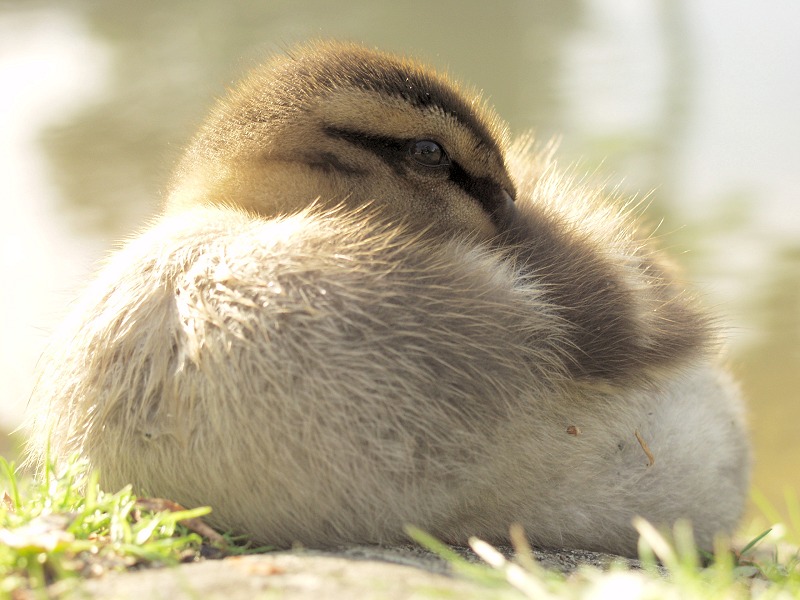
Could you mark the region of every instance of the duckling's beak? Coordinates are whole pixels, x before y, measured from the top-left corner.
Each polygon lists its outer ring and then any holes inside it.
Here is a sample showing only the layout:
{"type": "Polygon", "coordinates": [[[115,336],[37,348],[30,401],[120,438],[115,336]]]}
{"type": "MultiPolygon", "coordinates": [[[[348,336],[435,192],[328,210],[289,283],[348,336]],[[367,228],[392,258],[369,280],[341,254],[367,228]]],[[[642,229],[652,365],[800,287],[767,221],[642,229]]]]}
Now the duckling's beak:
{"type": "Polygon", "coordinates": [[[505,231],[516,221],[517,213],[517,208],[512,194],[505,188],[499,187],[491,195],[486,204],[490,212],[492,220],[500,231],[505,231]]]}

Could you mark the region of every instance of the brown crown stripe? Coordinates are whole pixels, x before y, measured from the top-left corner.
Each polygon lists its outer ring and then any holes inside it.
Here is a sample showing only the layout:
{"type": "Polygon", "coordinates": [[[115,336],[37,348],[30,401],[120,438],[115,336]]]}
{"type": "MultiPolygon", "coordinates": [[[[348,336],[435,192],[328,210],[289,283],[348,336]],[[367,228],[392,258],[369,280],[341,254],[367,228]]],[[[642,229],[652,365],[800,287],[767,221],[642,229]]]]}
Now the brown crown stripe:
{"type": "MultiPolygon", "coordinates": [[[[417,108],[437,111],[451,116],[468,129],[492,152],[502,154],[493,133],[473,105],[472,99],[466,99],[460,91],[444,77],[425,72],[410,61],[404,61],[388,55],[382,55],[378,61],[373,52],[357,48],[347,48],[327,57],[323,64],[314,52],[302,52],[290,58],[287,64],[290,74],[297,78],[297,84],[304,88],[337,90],[345,85],[384,96],[397,97],[417,108]]],[[[295,90],[287,90],[289,98],[296,95],[295,90]]]]}

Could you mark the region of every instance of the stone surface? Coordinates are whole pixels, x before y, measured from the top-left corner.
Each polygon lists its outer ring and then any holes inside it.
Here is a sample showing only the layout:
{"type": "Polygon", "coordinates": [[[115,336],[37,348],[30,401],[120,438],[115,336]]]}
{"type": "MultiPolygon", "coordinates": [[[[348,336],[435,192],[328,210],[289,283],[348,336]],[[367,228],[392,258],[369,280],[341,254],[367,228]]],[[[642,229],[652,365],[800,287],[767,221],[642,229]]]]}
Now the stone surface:
{"type": "MultiPolygon", "coordinates": [[[[148,569],[110,574],[94,579],[56,584],[48,589],[49,597],[62,599],[133,600],[147,599],[182,600],[186,599],[239,600],[262,598],[384,598],[391,599],[441,597],[464,598],[484,598],[490,590],[481,583],[451,574],[447,563],[437,556],[420,548],[410,546],[391,549],[368,547],[349,548],[334,552],[304,551],[280,552],[189,563],[172,568],[148,569]]],[[[606,569],[613,561],[621,561],[635,568],[637,562],[592,552],[567,550],[549,551],[536,550],[535,555],[543,567],[568,572],[584,564],[606,569]]],[[[492,589],[491,598],[519,597],[510,590],[492,589]]],[[[481,562],[468,548],[455,548],[457,552],[472,562],[481,562]]],[[[504,553],[510,555],[510,549],[503,548],[504,553]]]]}
{"type": "Polygon", "coordinates": [[[361,560],[327,555],[270,554],[265,555],[238,557],[180,565],[174,568],[152,569],[114,574],[83,582],[76,588],[50,589],[50,597],[67,599],[76,598],[104,600],[193,600],[201,598],[211,600],[250,600],[260,598],[291,598],[302,599],[335,598],[400,598],[426,597],[447,594],[460,598],[478,598],[487,591],[481,585],[462,579],[409,566],[374,560],[361,560]]]}

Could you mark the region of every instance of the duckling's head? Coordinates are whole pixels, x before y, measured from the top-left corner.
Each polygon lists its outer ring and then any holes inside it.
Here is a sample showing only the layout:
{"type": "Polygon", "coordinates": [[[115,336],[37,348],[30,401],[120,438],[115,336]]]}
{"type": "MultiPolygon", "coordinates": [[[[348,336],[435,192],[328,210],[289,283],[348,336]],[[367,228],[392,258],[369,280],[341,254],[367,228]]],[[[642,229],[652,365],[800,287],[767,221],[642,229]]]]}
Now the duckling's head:
{"type": "Polygon", "coordinates": [[[295,212],[316,202],[326,207],[341,204],[352,207],[373,206],[389,219],[400,220],[422,231],[465,233],[484,239],[502,232],[515,219],[514,186],[505,165],[506,127],[477,95],[464,94],[452,81],[412,61],[348,44],[315,42],[274,60],[254,72],[220,101],[187,150],[174,175],[166,211],[181,210],[194,205],[230,205],[268,217],[295,212]]]}

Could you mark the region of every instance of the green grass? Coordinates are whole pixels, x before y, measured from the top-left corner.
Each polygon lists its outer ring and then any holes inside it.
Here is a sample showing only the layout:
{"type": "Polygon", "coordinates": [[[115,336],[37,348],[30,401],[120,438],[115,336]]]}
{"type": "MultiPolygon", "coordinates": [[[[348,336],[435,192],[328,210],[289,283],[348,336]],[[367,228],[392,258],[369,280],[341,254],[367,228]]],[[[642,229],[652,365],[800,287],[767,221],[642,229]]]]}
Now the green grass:
{"type": "MultiPolygon", "coordinates": [[[[31,590],[45,598],[45,586],[58,581],[61,586],[110,571],[138,567],[174,565],[182,561],[195,559],[213,544],[181,522],[203,533],[198,518],[210,512],[208,508],[154,510],[167,502],[136,498],[127,487],[113,494],[101,491],[97,472],[89,472],[85,464],[74,460],[61,465],[48,464],[40,481],[18,478],[13,464],[0,457],[0,598],[7,598],[19,590],[31,590]]],[[[646,521],[639,521],[641,570],[616,566],[607,571],[586,567],[569,576],[547,570],[535,561],[521,529],[512,529],[511,538],[517,552],[513,563],[483,541],[472,539],[471,546],[488,565],[470,564],[442,543],[420,531],[408,530],[416,541],[450,561],[454,571],[486,586],[486,598],[587,599],[601,598],[728,599],[800,599],[800,504],[795,496],[788,495],[788,525],[780,523],[755,536],[737,552],[732,552],[730,540],[719,539],[712,555],[705,555],[696,549],[689,526],[680,522],[669,535],[658,532],[646,521]]],[[[210,532],[219,555],[265,550],[236,546],[235,541],[210,532]]],[[[767,518],[780,515],[761,498],[756,498],[767,518]]]]}
{"type": "Polygon", "coordinates": [[[53,581],[99,575],[106,571],[149,565],[173,565],[198,555],[203,540],[201,536],[179,525],[179,521],[198,518],[211,511],[207,508],[175,511],[169,510],[155,511],[140,508],[140,503],[128,487],[112,494],[101,491],[97,472],[88,472],[85,464],[74,460],[58,466],[49,462],[40,481],[21,480],[15,472],[14,464],[0,457],[0,585],[0,598],[7,597],[16,589],[40,590],[53,581]]]}

